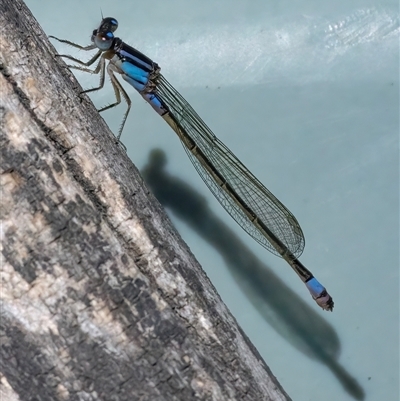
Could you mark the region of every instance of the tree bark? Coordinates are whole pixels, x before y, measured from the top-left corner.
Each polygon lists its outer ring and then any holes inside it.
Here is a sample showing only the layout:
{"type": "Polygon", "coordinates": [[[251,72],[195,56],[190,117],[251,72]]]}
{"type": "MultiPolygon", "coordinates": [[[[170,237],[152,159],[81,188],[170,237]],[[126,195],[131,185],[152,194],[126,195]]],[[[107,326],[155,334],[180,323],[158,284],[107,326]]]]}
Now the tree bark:
{"type": "Polygon", "coordinates": [[[80,86],[61,60],[54,57],[55,51],[22,0],[0,0],[1,54],[0,77],[2,257],[1,266],[1,366],[0,397],[5,400],[152,400],[290,400],[223,303],[196,260],[175,230],[159,204],[147,188],[137,170],[113,136],[89,99],[79,96],[80,86]]]}

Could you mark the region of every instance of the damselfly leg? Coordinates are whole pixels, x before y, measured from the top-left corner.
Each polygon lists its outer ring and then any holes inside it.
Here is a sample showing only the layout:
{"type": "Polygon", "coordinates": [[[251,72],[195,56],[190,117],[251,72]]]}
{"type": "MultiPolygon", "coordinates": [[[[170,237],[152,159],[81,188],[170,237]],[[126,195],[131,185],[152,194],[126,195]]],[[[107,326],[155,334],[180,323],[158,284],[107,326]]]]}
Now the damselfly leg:
{"type": "MultiPolygon", "coordinates": [[[[100,74],[100,79],[99,86],[92,88],[83,90],[81,94],[98,91],[104,87],[105,79],[105,65],[106,55],[103,51],[99,50],[91,59],[86,62],[69,55],[59,54],[57,56],[75,62],[81,66],[73,65],[68,65],[69,68],[74,69],[93,74],[100,74]],[[94,64],[100,57],[100,59],[95,69],[85,68],[94,64]]],[[[111,63],[109,63],[107,67],[107,72],[111,81],[115,95],[116,101],[99,109],[98,112],[102,112],[117,106],[121,103],[121,94],[128,106],[119,129],[117,136],[118,143],[131,108],[131,101],[128,95],[114,74],[111,63]]],[[[88,51],[96,49],[97,47],[93,45],[83,46],[77,44],[66,40],[59,39],[51,35],[50,37],[62,43],[64,43],[81,50],[88,51]]]]}

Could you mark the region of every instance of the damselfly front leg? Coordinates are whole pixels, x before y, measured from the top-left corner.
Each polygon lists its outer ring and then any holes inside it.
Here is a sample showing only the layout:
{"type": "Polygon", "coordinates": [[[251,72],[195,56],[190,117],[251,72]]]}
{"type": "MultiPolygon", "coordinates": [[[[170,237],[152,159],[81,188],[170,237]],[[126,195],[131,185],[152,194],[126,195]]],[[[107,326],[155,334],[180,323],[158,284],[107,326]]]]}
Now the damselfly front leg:
{"type": "MultiPolygon", "coordinates": [[[[103,52],[100,49],[91,59],[86,62],[76,58],[69,55],[57,54],[56,57],[61,57],[72,61],[84,67],[73,65],[66,65],[70,68],[75,69],[93,74],[100,74],[100,82],[98,87],[97,87],[82,91],[81,93],[86,93],[91,92],[102,89],[104,86],[105,76],[105,60],[103,52]],[[95,69],[85,68],[90,66],[96,62],[99,58],[100,56],[100,60],[95,69]]],[[[53,36],[49,36],[52,38],[62,43],[66,43],[67,44],[78,49],[88,51],[95,49],[97,48],[94,45],[82,46],[66,40],[59,39],[53,36]]]]}
{"type": "Polygon", "coordinates": [[[97,46],[93,44],[85,46],[82,46],[73,42],[66,40],[60,39],[54,36],[50,35],[49,34],[49,38],[52,38],[62,43],[64,43],[81,50],[88,51],[92,50],[97,49],[97,46]]]}

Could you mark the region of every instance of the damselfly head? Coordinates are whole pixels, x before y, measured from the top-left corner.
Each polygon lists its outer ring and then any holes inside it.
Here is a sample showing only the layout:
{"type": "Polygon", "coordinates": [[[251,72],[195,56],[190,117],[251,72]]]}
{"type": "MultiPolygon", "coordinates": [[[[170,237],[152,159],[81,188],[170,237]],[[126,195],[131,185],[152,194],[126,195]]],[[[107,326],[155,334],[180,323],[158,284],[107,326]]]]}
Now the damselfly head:
{"type": "Polygon", "coordinates": [[[115,18],[107,17],[102,20],[98,29],[94,30],[92,36],[91,40],[100,50],[105,51],[109,50],[112,45],[114,40],[114,36],[113,32],[118,28],[118,22],[115,18]]]}

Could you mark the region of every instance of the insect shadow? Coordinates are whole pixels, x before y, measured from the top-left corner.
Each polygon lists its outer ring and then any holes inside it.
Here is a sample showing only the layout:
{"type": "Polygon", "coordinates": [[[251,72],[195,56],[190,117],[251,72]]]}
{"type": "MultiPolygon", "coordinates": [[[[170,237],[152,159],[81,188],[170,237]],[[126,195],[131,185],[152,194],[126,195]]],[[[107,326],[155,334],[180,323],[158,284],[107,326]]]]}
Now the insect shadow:
{"type": "Polygon", "coordinates": [[[338,362],[341,346],[339,338],[334,328],[322,317],[287,286],[265,263],[258,259],[231,229],[215,214],[210,209],[205,198],[200,195],[194,188],[180,179],[169,174],[165,169],[167,163],[166,154],[161,150],[155,149],[150,152],[148,163],[141,171],[145,181],[162,205],[187,224],[199,235],[218,251],[223,258],[231,274],[243,292],[265,320],[284,338],[293,346],[308,356],[319,361],[329,368],[349,394],[357,400],[362,400],[366,397],[364,390],[356,380],[338,362]]]}

